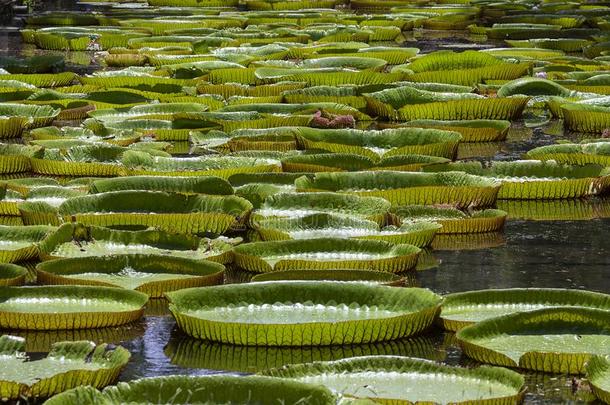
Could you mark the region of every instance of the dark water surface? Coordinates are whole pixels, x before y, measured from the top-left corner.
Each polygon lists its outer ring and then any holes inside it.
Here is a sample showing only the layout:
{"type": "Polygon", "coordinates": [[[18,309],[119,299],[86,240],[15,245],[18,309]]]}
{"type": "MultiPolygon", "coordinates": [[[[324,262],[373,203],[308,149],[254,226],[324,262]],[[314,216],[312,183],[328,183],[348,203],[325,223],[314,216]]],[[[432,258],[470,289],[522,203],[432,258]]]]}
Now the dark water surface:
{"type": "MultiPolygon", "coordinates": [[[[498,207],[507,210],[511,216],[503,234],[479,235],[440,239],[435,244],[436,250],[425,258],[429,268],[414,275],[415,283],[441,294],[453,292],[491,288],[530,287],[553,287],[583,289],[610,293],[610,199],[602,200],[541,202],[499,202],[498,207]]],[[[427,358],[452,364],[473,365],[471,361],[463,357],[455,344],[453,335],[436,329],[426,335],[403,341],[364,346],[300,348],[246,348],[207,343],[189,338],[179,331],[164,302],[158,300],[149,307],[145,318],[137,324],[111,329],[22,334],[28,338],[28,350],[38,357],[55,341],[84,339],[123,345],[132,353],[132,359],[120,378],[124,381],[140,377],[180,374],[205,374],[223,372],[242,373],[292,362],[337,359],[356,355],[377,354],[403,355],[427,358]]],[[[507,143],[461,144],[459,158],[477,158],[483,160],[510,160],[518,158],[526,151],[537,146],[552,143],[559,138],[579,139],[578,135],[564,134],[560,123],[554,121],[535,128],[528,128],[531,124],[544,119],[531,114],[512,128],[507,143]]],[[[590,403],[595,400],[585,384],[581,385],[570,377],[528,373],[527,377],[528,391],[526,403],[546,404],[567,403],[590,403]]],[[[438,48],[459,49],[487,46],[470,42],[464,34],[452,32],[418,32],[409,37],[406,46],[416,46],[427,52],[438,48]]],[[[0,28],[0,54],[29,54],[41,52],[22,46],[17,30],[0,28]]],[[[90,53],[83,52],[66,53],[70,69],[81,72],[98,68],[90,53]]],[[[74,0],[59,2],[46,2],[46,6],[65,10],[74,7],[74,0]]]]}

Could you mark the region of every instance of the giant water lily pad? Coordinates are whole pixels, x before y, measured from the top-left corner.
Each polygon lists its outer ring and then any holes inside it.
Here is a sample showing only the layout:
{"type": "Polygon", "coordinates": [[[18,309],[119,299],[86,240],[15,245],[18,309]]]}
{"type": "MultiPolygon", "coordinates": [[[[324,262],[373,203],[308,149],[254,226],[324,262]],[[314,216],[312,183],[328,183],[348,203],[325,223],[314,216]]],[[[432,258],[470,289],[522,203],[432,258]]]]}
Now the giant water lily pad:
{"type": "Polygon", "coordinates": [[[169,256],[151,255],[115,255],[111,256],[95,256],[54,260],[41,263],[36,268],[38,282],[42,284],[115,286],[140,291],[154,298],[162,297],[165,292],[177,290],[184,288],[221,284],[224,278],[224,267],[216,263],[169,256]]]}
{"type": "Polygon", "coordinates": [[[4,329],[43,330],[95,328],[122,325],[136,320],[142,315],[144,306],[149,299],[146,295],[138,292],[106,287],[66,286],[45,286],[43,287],[0,287],[0,327],[4,329]]]}
{"type": "Polygon", "coordinates": [[[344,268],[377,270],[395,273],[402,272],[412,269],[416,264],[420,249],[412,245],[404,244],[394,244],[381,241],[332,238],[319,238],[315,239],[291,240],[265,242],[257,242],[240,245],[234,249],[234,260],[236,265],[248,271],[262,273],[295,269],[323,269],[344,268]]]}
{"type": "Polygon", "coordinates": [[[233,188],[226,180],[212,176],[188,177],[168,177],[146,176],[133,176],[126,177],[97,180],[91,183],[90,193],[95,193],[128,190],[142,190],[172,192],[176,192],[188,194],[197,194],[195,193],[218,195],[228,195],[233,194],[233,188]]]}
{"type": "Polygon", "coordinates": [[[83,192],[77,188],[65,187],[50,186],[46,187],[38,187],[31,190],[25,195],[25,202],[19,203],[17,208],[25,225],[51,225],[56,226],[60,224],[56,211],[57,207],[70,198],[83,195],[83,192]]]}
{"type": "Polygon", "coordinates": [[[329,191],[375,197],[383,197],[395,205],[424,204],[450,204],[462,207],[474,206],[485,207],[494,204],[500,185],[497,181],[478,176],[471,175],[460,172],[428,173],[414,173],[390,171],[380,172],[317,173],[311,178],[305,176],[295,180],[297,191],[329,191]]]}
{"type": "Polygon", "coordinates": [[[458,341],[466,355],[480,362],[547,372],[579,374],[584,373],[586,362],[594,355],[610,355],[610,311],[573,307],[556,307],[512,314],[489,319],[462,329],[457,334],[458,341]]]}
{"type": "Polygon", "coordinates": [[[0,226],[0,263],[11,263],[33,259],[38,256],[38,243],[48,234],[54,230],[54,227],[42,226],[0,226]]]}
{"type": "Polygon", "coordinates": [[[450,294],[445,297],[440,318],[441,323],[445,329],[456,331],[473,323],[482,321],[491,318],[508,314],[552,307],[577,307],[610,310],[610,295],[586,291],[559,289],[499,289],[495,290],[483,290],[450,294]]]}
{"type": "Polygon", "coordinates": [[[7,183],[0,183],[0,215],[7,216],[15,216],[19,215],[18,204],[23,201],[23,195],[11,189],[7,189],[7,183]]]}
{"type": "Polygon", "coordinates": [[[404,155],[397,155],[379,159],[375,159],[357,154],[347,153],[307,153],[303,154],[297,154],[288,156],[282,159],[282,167],[285,172],[318,172],[331,171],[392,170],[416,171],[425,166],[449,162],[448,159],[435,156],[417,155],[412,154],[404,155]]]}
{"type": "Polygon", "coordinates": [[[322,213],[295,218],[270,217],[256,218],[251,221],[251,226],[256,229],[264,240],[310,239],[327,237],[378,240],[396,243],[411,244],[420,247],[428,246],[432,241],[436,233],[442,226],[436,223],[424,222],[403,225],[399,227],[391,226],[380,228],[376,222],[360,218],[322,213]]]}
{"type": "Polygon", "coordinates": [[[55,343],[46,357],[39,360],[29,360],[25,354],[26,340],[19,337],[5,335],[0,337],[0,352],[2,356],[4,368],[0,380],[0,394],[3,399],[11,399],[15,400],[27,397],[48,397],[81,385],[90,385],[94,387],[101,388],[114,382],[118,377],[121,370],[128,362],[130,355],[126,349],[119,347],[111,350],[104,344],[97,346],[91,342],[85,341],[65,342],[55,343]]]}
{"type": "Polygon", "coordinates": [[[471,120],[476,119],[507,120],[519,118],[529,99],[528,97],[487,98],[476,94],[465,93],[437,92],[417,89],[410,86],[405,86],[382,90],[364,95],[367,102],[367,109],[372,113],[379,116],[401,121],[424,120],[471,120]]]}
{"type": "Polygon", "coordinates": [[[488,209],[477,211],[465,212],[452,207],[441,207],[417,205],[408,205],[391,208],[390,216],[393,223],[400,224],[404,224],[424,222],[435,222],[441,224],[442,228],[437,232],[440,234],[499,232],[503,228],[507,215],[505,211],[494,209],[488,209]]]}
{"type": "Polygon", "coordinates": [[[279,281],[302,280],[312,280],[341,281],[379,284],[397,286],[401,286],[405,284],[405,278],[393,273],[369,270],[341,269],[333,269],[329,270],[289,270],[267,273],[258,274],[252,278],[251,282],[279,281]]]}
{"type": "Polygon", "coordinates": [[[384,222],[391,205],[387,200],[377,197],[362,197],[357,195],[339,194],[331,192],[313,192],[311,193],[281,193],[269,196],[257,211],[254,212],[253,217],[260,216],[270,217],[274,216],[295,218],[318,213],[330,213],[339,215],[349,213],[349,215],[367,218],[380,224],[384,222]]]}
{"type": "Polygon", "coordinates": [[[468,404],[473,403],[520,403],[525,392],[524,378],[516,372],[501,368],[485,366],[471,369],[442,365],[426,360],[395,356],[366,356],[349,358],[337,361],[290,365],[277,369],[262,371],[262,375],[274,376],[314,384],[321,384],[348,397],[372,399],[376,402],[397,404],[434,403],[468,404]]]}
{"type": "Polygon", "coordinates": [[[455,132],[433,129],[411,128],[400,128],[377,131],[365,131],[346,129],[334,130],[330,129],[298,128],[298,139],[305,149],[318,149],[341,153],[352,153],[378,160],[382,157],[413,154],[427,155],[451,158],[455,156],[458,144],[461,139],[461,135],[455,132]]]}
{"type": "Polygon", "coordinates": [[[2,263],[0,266],[0,286],[15,286],[24,285],[28,271],[26,268],[14,264],[6,263],[2,263]]]}
{"type": "Polygon", "coordinates": [[[49,106],[40,106],[21,104],[14,104],[2,103],[0,106],[0,139],[7,138],[12,138],[19,137],[26,128],[33,128],[50,124],[59,113],[59,110],[49,106]]]}
{"type": "Polygon", "coordinates": [[[610,361],[607,356],[595,356],[589,360],[586,368],[586,372],[589,383],[596,397],[605,403],[610,403],[610,361]]]}
{"type": "Polygon", "coordinates": [[[126,174],[125,168],[120,165],[121,156],[129,149],[102,143],[94,143],[84,145],[68,147],[67,149],[58,148],[44,149],[33,154],[31,159],[32,169],[35,173],[56,176],[90,176],[109,177],[122,175],[126,174]]]}
{"type": "Polygon", "coordinates": [[[67,221],[73,221],[80,222],[86,225],[109,226],[150,226],[169,231],[187,233],[203,233],[208,232],[216,234],[223,233],[238,221],[246,218],[252,207],[248,200],[235,196],[191,195],[146,191],[116,191],[73,198],[63,203],[58,209],[58,214],[67,221]]]}
{"type": "Polygon", "coordinates": [[[597,194],[603,194],[610,185],[610,172],[599,165],[592,164],[582,165],[575,165],[561,164],[551,160],[542,161],[536,160],[521,160],[506,162],[494,162],[488,167],[484,167],[478,162],[465,162],[447,163],[425,167],[423,170],[428,171],[460,170],[472,174],[488,177],[502,183],[497,199],[530,199],[534,200],[547,199],[581,198],[597,194]]]}
{"type": "Polygon", "coordinates": [[[57,231],[50,234],[40,243],[40,257],[44,260],[63,258],[98,256],[103,256],[119,254],[161,255],[201,260],[207,260],[225,264],[232,259],[231,249],[234,243],[238,243],[239,239],[232,239],[221,237],[215,239],[201,238],[191,235],[170,233],[158,230],[128,231],[117,230],[94,226],[87,226],[77,223],[63,224],[57,231]]]}
{"type": "Polygon", "coordinates": [[[511,125],[510,121],[500,120],[457,120],[453,121],[433,120],[414,120],[403,125],[408,126],[426,128],[436,128],[460,133],[462,136],[461,142],[485,142],[502,141],[506,139],[509,129],[511,125]]]}
{"type": "Polygon", "coordinates": [[[56,396],[47,401],[46,405],[92,405],[142,402],[151,403],[192,404],[248,404],[265,403],[271,398],[279,403],[295,405],[303,403],[314,405],[335,405],[338,399],[336,395],[326,388],[283,379],[259,376],[174,376],[147,378],[131,381],[127,383],[122,382],[115,386],[108,387],[101,392],[91,387],[79,387],[56,396]]]}
{"type": "Polygon", "coordinates": [[[554,160],[561,163],[565,163],[577,165],[594,164],[599,164],[605,166],[610,166],[610,142],[594,142],[592,143],[574,144],[568,143],[553,145],[543,146],[532,149],[527,152],[527,156],[532,159],[549,160],[554,160]]]}
{"type": "Polygon", "coordinates": [[[31,168],[29,156],[33,148],[17,144],[6,144],[0,143],[0,174],[20,173],[29,171],[31,168]]]}
{"type": "Polygon", "coordinates": [[[239,173],[259,173],[279,171],[280,165],[279,161],[271,159],[244,157],[210,156],[203,156],[175,158],[152,156],[146,153],[138,152],[131,152],[124,157],[123,163],[134,175],[163,176],[215,176],[226,178],[239,173]]]}
{"type": "Polygon", "coordinates": [[[262,346],[302,346],[377,342],[402,338],[421,332],[430,326],[437,314],[441,298],[427,289],[410,288],[406,289],[353,283],[291,281],[219,286],[202,289],[188,289],[167,294],[172,311],[181,329],[193,337],[225,343],[262,346]]]}

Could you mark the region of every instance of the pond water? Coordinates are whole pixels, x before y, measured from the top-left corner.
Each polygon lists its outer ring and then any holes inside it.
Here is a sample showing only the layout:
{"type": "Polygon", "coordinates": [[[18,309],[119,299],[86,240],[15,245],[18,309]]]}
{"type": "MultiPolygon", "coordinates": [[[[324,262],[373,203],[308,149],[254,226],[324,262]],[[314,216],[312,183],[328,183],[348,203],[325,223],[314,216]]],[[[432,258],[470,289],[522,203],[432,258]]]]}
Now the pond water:
{"type": "MultiPolygon", "coordinates": [[[[414,283],[441,294],[453,292],[491,288],[530,287],[551,287],[581,289],[610,293],[610,232],[610,200],[591,199],[580,201],[517,203],[506,203],[498,208],[508,210],[510,217],[503,234],[449,238],[427,257],[428,268],[417,272],[414,283]]],[[[120,378],[125,381],[140,377],[176,374],[242,373],[289,362],[332,359],[365,354],[390,354],[423,357],[452,364],[472,365],[472,361],[465,358],[456,345],[452,334],[434,330],[426,335],[404,341],[376,345],[330,348],[285,349],[232,347],[201,342],[188,337],[178,330],[165,304],[160,301],[151,305],[142,321],[136,324],[107,330],[77,331],[61,333],[26,333],[33,357],[38,357],[54,341],[84,339],[123,345],[132,353],[132,359],[120,378]]],[[[534,147],[551,143],[558,138],[579,139],[578,135],[564,134],[561,126],[555,120],[544,124],[545,118],[529,115],[523,121],[515,123],[506,142],[461,145],[459,157],[473,157],[483,160],[510,160],[520,157],[522,153],[534,147]]],[[[595,400],[585,384],[581,385],[570,377],[527,372],[527,403],[538,404],[573,403],[590,403],[595,400]]],[[[404,45],[419,47],[424,53],[436,49],[477,49],[483,46],[495,46],[494,42],[485,44],[471,43],[463,32],[415,32],[404,45]]],[[[17,30],[0,28],[0,53],[28,55],[41,52],[22,46],[17,30]]],[[[100,68],[90,53],[67,52],[68,69],[81,73],[100,68]]],[[[74,0],[45,2],[46,9],[67,10],[76,9],[89,10],[94,6],[76,6],[74,0]]]]}

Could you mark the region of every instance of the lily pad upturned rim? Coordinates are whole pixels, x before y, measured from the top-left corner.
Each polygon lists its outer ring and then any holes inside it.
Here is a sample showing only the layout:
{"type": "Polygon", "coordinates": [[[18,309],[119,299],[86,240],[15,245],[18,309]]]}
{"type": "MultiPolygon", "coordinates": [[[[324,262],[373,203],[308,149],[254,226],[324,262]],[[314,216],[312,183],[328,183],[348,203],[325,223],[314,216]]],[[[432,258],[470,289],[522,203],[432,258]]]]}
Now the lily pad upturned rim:
{"type": "Polygon", "coordinates": [[[299,268],[322,269],[345,268],[377,270],[398,273],[407,271],[415,267],[421,249],[415,246],[406,244],[394,244],[382,241],[362,239],[317,238],[313,239],[254,242],[239,245],[234,248],[234,261],[236,265],[246,270],[258,273],[274,272],[299,268]],[[301,259],[282,259],[272,265],[265,261],[264,257],[269,251],[281,253],[289,253],[292,249],[304,252],[336,252],[337,249],[363,251],[386,252],[388,256],[375,259],[348,259],[332,261],[328,261],[301,259]]]}
{"type": "Polygon", "coordinates": [[[466,213],[456,208],[439,208],[428,206],[416,205],[393,207],[390,211],[390,221],[398,225],[411,218],[417,220],[417,217],[410,217],[405,215],[411,210],[421,213],[423,216],[422,220],[431,221],[443,225],[437,234],[457,234],[499,232],[504,226],[508,213],[502,210],[490,208],[466,213]],[[436,218],[431,218],[427,217],[428,213],[434,217],[436,211],[440,217],[436,218]],[[442,215],[446,213],[450,215],[442,215]]]}
{"type": "Polygon", "coordinates": [[[12,241],[27,241],[28,245],[16,248],[8,246],[4,247],[0,246],[0,262],[11,263],[24,261],[36,258],[39,253],[39,243],[55,229],[55,227],[44,225],[35,225],[29,226],[25,225],[23,226],[0,226],[0,239],[12,241]]]}
{"type": "Polygon", "coordinates": [[[315,173],[313,177],[304,176],[294,180],[298,192],[327,191],[364,196],[373,196],[385,198],[393,205],[426,204],[454,204],[461,207],[471,206],[484,207],[490,206],[495,203],[501,184],[495,180],[462,172],[446,172],[436,173],[391,171],[373,172],[362,171],[358,172],[327,172],[315,173]]]}
{"type": "MultiPolygon", "coordinates": [[[[0,389],[3,394],[3,399],[17,399],[25,397],[48,397],[82,385],[89,385],[101,388],[116,381],[121,371],[128,362],[131,356],[128,350],[120,346],[110,349],[107,344],[97,345],[89,341],[67,341],[54,343],[51,347],[47,358],[54,358],[61,363],[65,357],[71,361],[80,360],[84,363],[99,363],[100,367],[92,370],[87,368],[81,369],[76,368],[71,370],[60,372],[54,375],[38,379],[32,384],[17,380],[5,380],[0,383],[0,389]]],[[[26,340],[15,336],[3,335],[0,339],[0,352],[5,356],[14,356],[20,359],[25,355],[26,340]]],[[[17,377],[19,373],[19,366],[14,371],[17,377]]]]}
{"type": "MultiPolygon", "coordinates": [[[[427,376],[431,374],[445,374],[449,378],[453,377],[458,385],[462,378],[470,378],[480,380],[486,380],[492,383],[501,384],[513,391],[514,395],[483,399],[477,398],[466,398],[462,401],[450,402],[454,404],[475,404],[521,403],[526,390],[524,377],[516,372],[502,367],[484,366],[473,368],[468,368],[445,365],[429,360],[417,358],[391,355],[381,355],[379,356],[363,356],[347,358],[333,361],[316,361],[311,363],[291,364],[279,368],[264,370],[257,374],[296,380],[314,376],[322,377],[327,374],[348,374],[354,372],[371,372],[380,371],[413,374],[420,373],[427,376]]],[[[429,399],[415,400],[382,398],[367,395],[354,397],[371,399],[387,403],[403,404],[428,403],[429,399]]],[[[344,394],[347,398],[353,396],[344,394]]]]}
{"type": "Polygon", "coordinates": [[[605,403],[610,403],[610,359],[606,356],[593,356],[589,361],[586,367],[586,375],[592,390],[596,397],[605,403]]]}
{"type": "Polygon", "coordinates": [[[233,195],[233,187],[224,179],[214,176],[183,177],[175,176],[166,177],[162,176],[130,176],[128,177],[123,177],[94,180],[90,186],[90,193],[94,194],[102,192],[126,190],[143,190],[173,192],[190,193],[197,193],[215,195],[233,195]]]}
{"type": "Polygon", "coordinates": [[[490,289],[462,292],[445,295],[439,319],[441,325],[447,330],[457,331],[476,322],[464,319],[443,317],[443,312],[453,307],[473,306],[475,312],[477,306],[483,306],[491,304],[504,304],[508,305],[521,303],[526,304],[540,304],[546,307],[565,307],[569,306],[586,308],[601,309],[610,311],[610,295],[589,291],[555,288],[510,288],[506,289],[490,289]]]}
{"type": "Polygon", "coordinates": [[[10,263],[0,263],[0,286],[20,286],[25,284],[26,278],[28,271],[25,267],[10,263]]]}
{"type": "Polygon", "coordinates": [[[215,262],[162,255],[132,254],[118,254],[114,255],[66,258],[41,262],[36,266],[37,278],[39,283],[47,285],[85,285],[126,288],[118,284],[85,276],[79,277],[78,274],[89,273],[111,273],[122,270],[126,266],[137,266],[137,270],[142,270],[146,272],[172,274],[193,276],[185,279],[180,278],[163,280],[154,280],[140,284],[133,290],[142,292],[153,298],[163,297],[165,292],[186,288],[220,284],[224,281],[224,266],[215,262]],[[143,265],[142,269],[133,262],[143,265]],[[66,277],[71,274],[75,277],[66,277]]]}
{"type": "Polygon", "coordinates": [[[66,222],[79,222],[89,225],[107,226],[122,225],[154,226],[167,231],[186,233],[197,233],[208,232],[216,234],[221,234],[240,221],[245,221],[253,207],[251,203],[245,199],[234,195],[225,196],[192,194],[188,195],[155,191],[114,191],[77,197],[67,200],[56,209],[66,222]]]}
{"type": "Polygon", "coordinates": [[[316,213],[300,216],[295,218],[274,216],[255,216],[251,218],[250,227],[259,232],[263,241],[274,241],[296,239],[300,240],[316,237],[320,238],[329,237],[333,238],[337,237],[355,239],[384,241],[396,244],[410,244],[420,248],[430,245],[437,232],[443,227],[440,223],[423,221],[401,225],[400,227],[388,229],[379,227],[377,222],[350,216],[325,213],[316,213]],[[364,230],[364,234],[349,234],[336,235],[338,231],[349,231],[356,229],[364,230]],[[315,234],[295,236],[293,232],[310,231],[315,234]],[[317,237],[314,232],[318,232],[317,237]]]}
{"type": "Polygon", "coordinates": [[[420,288],[403,288],[332,281],[271,281],[256,283],[238,284],[186,289],[165,294],[170,302],[170,309],[180,328],[190,336],[200,339],[246,346],[305,346],[368,343],[400,339],[422,332],[432,325],[440,309],[442,298],[429,290],[420,288]],[[403,311],[400,315],[377,319],[302,323],[297,318],[294,322],[281,324],[230,322],[200,318],[186,313],[190,310],[236,305],[241,303],[245,305],[307,302],[336,305],[342,302],[346,305],[354,305],[356,297],[361,297],[362,304],[388,306],[403,311]]]}
{"type": "MultiPolygon", "coordinates": [[[[288,192],[269,195],[259,209],[278,210],[293,209],[302,207],[314,211],[333,212],[342,211],[336,209],[342,207],[346,211],[350,206],[352,215],[360,216],[372,220],[381,224],[385,222],[386,216],[391,207],[390,202],[383,198],[379,197],[374,197],[362,196],[354,194],[346,194],[336,193],[328,191],[306,193],[288,192]]],[[[260,214],[255,210],[253,217],[260,214]]]]}
{"type": "MultiPolygon", "coordinates": [[[[49,234],[39,243],[40,253],[40,259],[44,261],[72,257],[54,255],[55,250],[63,244],[73,242],[108,241],[123,244],[142,244],[154,247],[169,249],[173,247],[177,250],[196,250],[203,239],[193,235],[167,232],[159,229],[148,229],[140,231],[125,231],[96,226],[87,226],[77,222],[63,224],[54,232],[49,234]]],[[[205,260],[224,264],[232,261],[232,244],[218,239],[211,239],[213,244],[214,240],[224,247],[219,254],[206,257],[205,260]]]]}
{"type": "MultiPolygon", "coordinates": [[[[477,339],[514,332],[521,333],[527,328],[532,328],[536,333],[540,333],[543,324],[556,322],[564,325],[569,322],[574,332],[574,327],[580,322],[589,328],[593,328],[610,335],[610,311],[594,309],[570,307],[555,307],[511,314],[489,319],[466,327],[457,332],[456,337],[464,353],[468,356],[480,362],[508,367],[555,373],[584,374],[585,365],[590,358],[598,353],[574,353],[542,352],[532,351],[523,353],[517,362],[504,353],[477,343],[477,339]]],[[[515,347],[510,348],[514,351],[515,347]]]]}
{"type": "Polygon", "coordinates": [[[252,277],[251,282],[258,282],[274,281],[309,280],[336,281],[371,283],[392,286],[403,286],[405,283],[405,278],[397,274],[388,272],[369,270],[347,269],[315,270],[308,270],[294,269],[268,273],[261,273],[252,277]]]}
{"type": "Polygon", "coordinates": [[[148,301],[148,295],[139,292],[109,287],[89,286],[29,286],[25,287],[0,287],[0,299],[4,300],[13,297],[62,297],[71,296],[81,300],[83,295],[121,300],[131,302],[133,309],[127,311],[105,312],[62,312],[50,313],[30,311],[32,312],[0,311],[0,325],[1,329],[22,330],[44,330],[97,328],[122,325],[133,322],[141,317],[145,306],[148,301]]]}
{"type": "Polygon", "coordinates": [[[337,401],[337,396],[326,388],[321,386],[301,383],[284,379],[260,376],[211,375],[201,376],[175,375],[171,376],[145,378],[119,383],[115,386],[107,387],[101,392],[91,387],[80,387],[67,391],[48,400],[45,405],[95,405],[101,403],[122,403],[145,400],[152,401],[167,401],[172,400],[172,404],[189,404],[195,402],[207,403],[211,401],[225,403],[247,403],[256,399],[261,402],[268,401],[270,396],[284,400],[290,404],[302,402],[305,398],[308,404],[315,405],[335,405],[337,401]]]}

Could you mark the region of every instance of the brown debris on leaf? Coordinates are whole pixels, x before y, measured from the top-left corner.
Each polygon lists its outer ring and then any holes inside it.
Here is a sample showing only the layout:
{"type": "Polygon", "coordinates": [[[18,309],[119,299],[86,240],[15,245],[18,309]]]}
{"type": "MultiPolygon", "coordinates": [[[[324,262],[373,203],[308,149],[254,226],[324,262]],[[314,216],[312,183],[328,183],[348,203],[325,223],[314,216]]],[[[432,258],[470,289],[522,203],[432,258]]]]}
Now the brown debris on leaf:
{"type": "Polygon", "coordinates": [[[322,128],[336,129],[347,128],[355,128],[355,120],[353,116],[349,115],[338,115],[327,113],[322,110],[318,110],[314,115],[310,123],[311,127],[322,128]]]}

